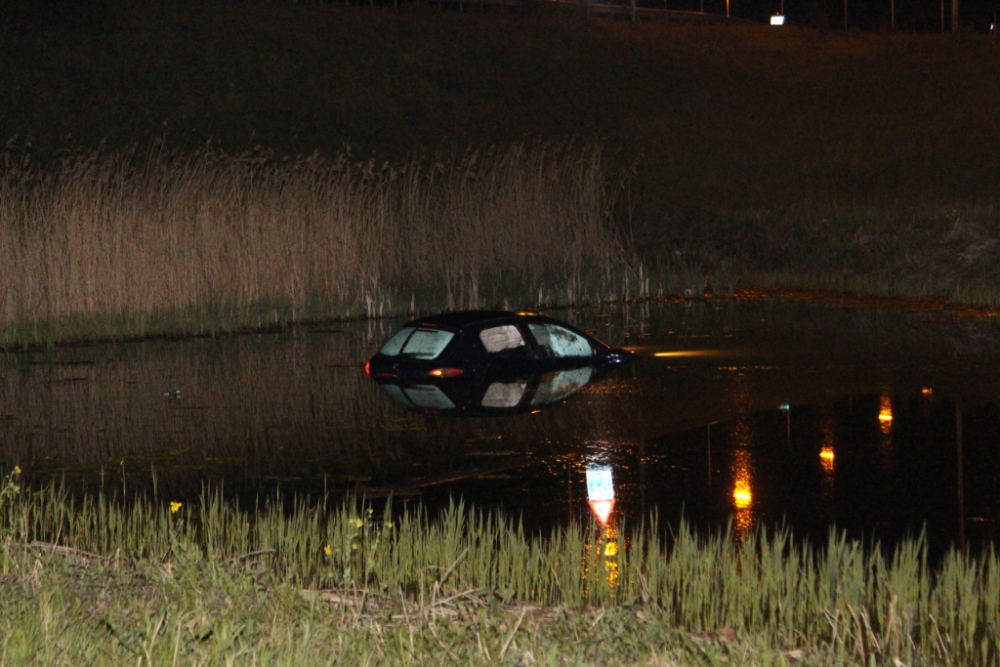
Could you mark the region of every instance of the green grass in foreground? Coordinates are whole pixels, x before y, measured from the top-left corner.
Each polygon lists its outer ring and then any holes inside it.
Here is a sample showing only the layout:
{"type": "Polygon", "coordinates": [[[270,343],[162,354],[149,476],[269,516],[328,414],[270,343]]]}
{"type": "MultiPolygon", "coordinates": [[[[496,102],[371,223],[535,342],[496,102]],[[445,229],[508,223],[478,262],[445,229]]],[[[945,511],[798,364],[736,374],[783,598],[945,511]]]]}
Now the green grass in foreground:
{"type": "Polygon", "coordinates": [[[428,664],[431,660],[451,664],[723,664],[996,665],[1000,659],[1000,562],[991,550],[980,559],[950,553],[938,568],[929,568],[921,541],[904,542],[890,557],[832,533],[823,550],[800,544],[785,532],[760,532],[737,544],[729,532],[698,537],[683,523],[664,541],[656,525],[609,528],[576,524],[541,535],[526,535],[511,518],[453,506],[434,520],[418,509],[379,517],[361,502],[346,501],[337,508],[296,506],[289,512],[273,501],[245,510],[208,491],[194,506],[138,499],[126,506],[101,496],[73,500],[54,486],[31,492],[20,490],[12,473],[0,498],[0,658],[2,664],[428,664]]]}

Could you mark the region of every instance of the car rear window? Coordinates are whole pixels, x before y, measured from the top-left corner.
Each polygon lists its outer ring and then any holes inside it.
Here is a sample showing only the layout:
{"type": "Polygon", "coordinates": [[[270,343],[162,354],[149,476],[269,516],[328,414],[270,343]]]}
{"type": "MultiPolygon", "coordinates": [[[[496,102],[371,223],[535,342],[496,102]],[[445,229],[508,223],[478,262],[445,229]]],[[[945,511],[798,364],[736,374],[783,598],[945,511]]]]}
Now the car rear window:
{"type": "Polygon", "coordinates": [[[404,387],[403,391],[408,399],[416,406],[423,409],[453,409],[455,405],[439,388],[432,385],[417,385],[405,388],[404,387]]]}
{"type": "Polygon", "coordinates": [[[408,407],[415,407],[423,409],[452,409],[456,405],[439,389],[431,385],[419,385],[403,388],[393,384],[383,384],[382,388],[396,401],[408,407]]]}
{"type": "Polygon", "coordinates": [[[406,342],[402,350],[403,356],[424,360],[432,360],[438,357],[454,337],[454,333],[449,331],[426,329],[416,329],[406,342]]]}
{"type": "Polygon", "coordinates": [[[415,329],[414,327],[405,327],[390,338],[381,348],[380,353],[387,356],[397,356],[400,352],[404,343],[408,337],[415,329]]]}

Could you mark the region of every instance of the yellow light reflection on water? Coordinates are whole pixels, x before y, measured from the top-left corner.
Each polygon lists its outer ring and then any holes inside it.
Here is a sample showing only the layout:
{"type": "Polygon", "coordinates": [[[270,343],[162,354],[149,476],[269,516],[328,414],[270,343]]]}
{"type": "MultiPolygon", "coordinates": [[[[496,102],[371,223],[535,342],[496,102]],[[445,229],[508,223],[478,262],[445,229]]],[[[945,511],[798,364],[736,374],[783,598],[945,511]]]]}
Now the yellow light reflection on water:
{"type": "Polygon", "coordinates": [[[617,559],[618,549],[618,533],[616,528],[612,526],[606,526],[604,534],[605,541],[604,552],[604,574],[610,588],[614,588],[618,585],[619,571],[617,559]]]}
{"type": "Polygon", "coordinates": [[[737,509],[744,509],[749,507],[752,503],[752,492],[747,481],[743,480],[737,480],[733,492],[734,504],[737,509]]]}
{"type": "Polygon", "coordinates": [[[619,582],[619,576],[618,553],[619,549],[617,528],[611,524],[603,527],[596,544],[588,543],[584,545],[583,579],[592,581],[601,580],[600,586],[606,583],[609,588],[615,588],[619,582]]]}
{"type": "Polygon", "coordinates": [[[824,472],[831,473],[834,468],[835,454],[832,446],[823,446],[819,455],[824,472]]]}
{"type": "Polygon", "coordinates": [[[878,417],[881,429],[883,433],[888,434],[891,428],[891,424],[893,419],[891,400],[887,394],[880,397],[880,408],[878,417]]]}
{"type": "Polygon", "coordinates": [[[748,529],[752,526],[754,518],[753,507],[753,489],[751,471],[750,451],[746,449],[736,449],[734,453],[732,468],[734,482],[732,495],[735,512],[734,521],[738,539],[742,539],[748,529]]]}
{"type": "Polygon", "coordinates": [[[698,357],[721,356],[726,353],[725,351],[719,350],[686,350],[682,351],[658,352],[653,355],[659,358],[688,357],[698,357]]]}

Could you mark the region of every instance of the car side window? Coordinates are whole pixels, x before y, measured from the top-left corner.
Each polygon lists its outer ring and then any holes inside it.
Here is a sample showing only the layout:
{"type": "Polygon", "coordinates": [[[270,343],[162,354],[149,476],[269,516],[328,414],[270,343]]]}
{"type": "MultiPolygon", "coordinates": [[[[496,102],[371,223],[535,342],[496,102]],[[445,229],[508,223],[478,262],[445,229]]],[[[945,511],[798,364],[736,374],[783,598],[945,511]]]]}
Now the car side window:
{"type": "Polygon", "coordinates": [[[517,381],[508,383],[500,382],[495,382],[490,385],[484,395],[481,402],[481,406],[487,408],[515,408],[521,401],[527,388],[527,382],[523,381],[517,381]]]}
{"type": "Polygon", "coordinates": [[[561,358],[566,357],[589,357],[594,355],[594,351],[586,338],[563,327],[547,323],[529,323],[529,328],[537,343],[547,357],[561,358]]]}
{"type": "Polygon", "coordinates": [[[513,325],[502,325],[482,330],[479,335],[480,340],[488,353],[492,355],[497,355],[505,359],[517,359],[526,358],[529,352],[523,337],[517,326],[513,325]]]}

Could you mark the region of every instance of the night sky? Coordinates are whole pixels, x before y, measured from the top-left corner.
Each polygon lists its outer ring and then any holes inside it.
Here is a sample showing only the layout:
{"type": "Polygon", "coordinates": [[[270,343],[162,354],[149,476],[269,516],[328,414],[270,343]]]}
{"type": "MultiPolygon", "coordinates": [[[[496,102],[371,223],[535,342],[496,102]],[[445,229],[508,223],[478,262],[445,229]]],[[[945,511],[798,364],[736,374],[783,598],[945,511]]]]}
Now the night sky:
{"type": "MultiPolygon", "coordinates": [[[[764,22],[780,10],[784,1],[784,12],[790,24],[830,29],[844,29],[844,0],[734,0],[730,0],[730,13],[735,17],[764,22]]],[[[941,32],[941,0],[895,0],[896,27],[900,30],[922,32],[941,32]]],[[[849,28],[865,30],[884,31],[890,28],[892,0],[847,0],[849,28]]],[[[959,0],[959,25],[963,31],[989,32],[1000,9],[1000,0],[959,0]]],[[[102,5],[114,4],[117,0],[5,0],[0,6],[0,14],[17,5],[27,3],[34,6],[35,15],[41,7],[56,14],[84,12],[91,13],[102,5]]],[[[726,0],[638,0],[639,6],[662,7],[673,9],[725,14],[726,0]]],[[[437,0],[374,0],[375,5],[407,4],[415,2],[436,3],[437,0]]],[[[945,0],[944,12],[945,30],[951,32],[951,0],[945,0]]],[[[593,0],[615,4],[627,4],[629,0],[593,0]]],[[[352,3],[367,5],[370,0],[347,0],[352,3]]],[[[307,4],[302,0],[276,0],[298,4],[307,4]]],[[[235,0],[241,4],[256,0],[235,0]]],[[[444,0],[451,3],[459,0],[444,0]]],[[[331,0],[323,0],[324,5],[331,0]]]]}

